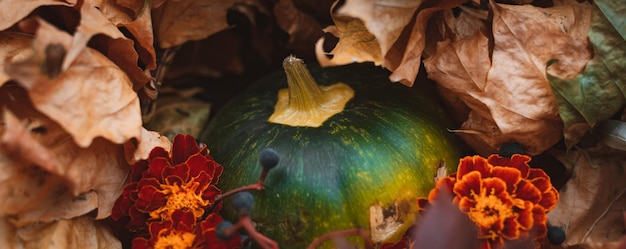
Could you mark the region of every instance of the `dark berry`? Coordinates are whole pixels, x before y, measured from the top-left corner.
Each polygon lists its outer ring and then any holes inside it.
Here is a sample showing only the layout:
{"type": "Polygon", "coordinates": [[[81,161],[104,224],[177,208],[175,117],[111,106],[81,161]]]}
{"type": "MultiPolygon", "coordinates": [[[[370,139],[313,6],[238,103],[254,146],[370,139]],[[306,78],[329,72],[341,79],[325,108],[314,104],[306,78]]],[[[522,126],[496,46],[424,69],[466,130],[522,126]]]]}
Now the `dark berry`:
{"type": "Polygon", "coordinates": [[[523,154],[524,152],[524,148],[519,144],[514,142],[510,142],[502,145],[499,150],[499,156],[504,157],[510,157],[514,154],[523,154]]]}
{"type": "Polygon", "coordinates": [[[565,241],[566,237],[565,231],[562,228],[554,226],[548,226],[547,237],[550,243],[554,245],[559,245],[565,241]]]}
{"type": "Polygon", "coordinates": [[[278,165],[280,158],[277,152],[274,150],[270,148],[265,148],[260,152],[259,161],[262,167],[266,169],[271,169],[278,165]]]}
{"type": "Polygon", "coordinates": [[[240,213],[245,213],[245,214],[249,213],[252,209],[254,205],[254,199],[252,195],[248,192],[239,192],[232,197],[232,207],[240,213]]]}
{"type": "Polygon", "coordinates": [[[226,234],[226,230],[231,227],[233,227],[233,225],[231,222],[227,221],[222,221],[215,227],[216,235],[219,239],[224,240],[229,240],[233,238],[234,232],[231,232],[231,234],[226,234]]]}

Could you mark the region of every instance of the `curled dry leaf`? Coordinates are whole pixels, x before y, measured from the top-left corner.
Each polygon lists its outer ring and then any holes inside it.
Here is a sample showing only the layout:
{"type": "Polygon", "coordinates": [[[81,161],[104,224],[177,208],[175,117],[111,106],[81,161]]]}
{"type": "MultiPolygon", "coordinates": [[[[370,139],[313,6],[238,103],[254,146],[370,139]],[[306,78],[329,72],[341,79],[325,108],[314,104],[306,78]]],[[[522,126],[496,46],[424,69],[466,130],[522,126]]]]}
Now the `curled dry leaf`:
{"type": "Polygon", "coordinates": [[[611,247],[604,247],[600,245],[617,244],[624,236],[623,232],[626,227],[624,217],[624,209],[626,202],[626,156],[623,151],[612,149],[600,143],[594,147],[583,149],[574,149],[567,152],[554,149],[549,151],[572,172],[572,176],[560,193],[560,199],[556,207],[548,215],[551,224],[563,228],[566,233],[565,245],[584,245],[588,248],[618,248],[617,246],[611,247]]]}
{"type": "Polygon", "coordinates": [[[14,0],[4,0],[0,2],[0,9],[5,11],[0,11],[0,31],[4,30],[12,26],[21,20],[38,7],[46,5],[54,5],[73,6],[76,4],[76,0],[34,0],[30,1],[14,0]]]}
{"type": "Polygon", "coordinates": [[[82,248],[99,249],[122,249],[121,243],[113,234],[111,230],[107,225],[88,216],[82,216],[73,219],[61,220],[49,223],[42,223],[34,224],[22,227],[16,227],[6,218],[0,218],[0,243],[4,248],[13,249],[23,248],[24,249],[37,249],[41,248],[54,249],[82,248]]]}
{"type": "Polygon", "coordinates": [[[0,216],[11,216],[16,224],[28,224],[34,222],[48,222],[63,218],[70,218],[85,214],[98,208],[97,218],[101,219],[110,215],[112,206],[122,190],[128,170],[122,146],[110,142],[101,138],[96,139],[86,149],[73,142],[72,137],[55,122],[36,110],[28,98],[26,90],[12,83],[0,88],[0,96],[2,100],[4,124],[1,130],[0,165],[2,176],[0,176],[0,197],[3,201],[0,205],[0,216]]]}
{"type": "Polygon", "coordinates": [[[161,48],[168,48],[180,45],[188,41],[200,40],[225,29],[229,27],[226,18],[227,10],[234,4],[234,0],[224,0],[220,1],[206,0],[182,0],[178,1],[166,1],[157,8],[153,10],[154,27],[158,44],[161,48]]]}
{"type": "MultiPolygon", "coordinates": [[[[126,16],[125,12],[112,7],[115,3],[96,0],[87,0],[80,6],[80,22],[73,37],[66,57],[63,61],[63,65],[62,70],[66,70],[86,47],[95,35],[102,34],[109,38],[101,39],[95,42],[98,49],[105,54],[125,72],[130,78],[134,84],[134,88],[138,89],[144,86],[152,78],[136,65],[139,58],[138,52],[135,50],[134,41],[128,38],[118,29],[117,25],[122,25],[116,17],[121,16],[126,16]]],[[[146,29],[151,28],[151,24],[144,21],[140,21],[128,20],[127,23],[132,24],[129,30],[138,40],[144,43],[140,48],[148,62],[155,63],[154,49],[146,47],[153,44],[145,44],[147,39],[153,39],[151,32],[146,33],[146,29]]],[[[155,66],[151,64],[147,66],[155,66]]]]}
{"type": "Polygon", "coordinates": [[[139,101],[126,74],[113,63],[99,53],[89,48],[85,48],[67,70],[59,71],[60,63],[54,63],[64,56],[64,51],[68,51],[72,40],[70,35],[55,28],[41,19],[36,19],[38,27],[33,43],[33,56],[23,61],[12,61],[5,65],[5,72],[13,79],[18,82],[28,90],[35,107],[49,117],[60,124],[62,128],[70,133],[78,145],[84,148],[89,146],[93,139],[100,136],[113,142],[119,144],[123,143],[134,137],[141,137],[142,122],[139,107],[139,101]]]}
{"type": "Polygon", "coordinates": [[[553,59],[559,59],[558,66],[549,72],[570,78],[580,73],[592,54],[587,48],[587,40],[578,36],[579,32],[567,33],[578,28],[571,28],[574,24],[579,25],[589,16],[590,4],[586,3],[548,8],[540,8],[528,5],[514,6],[491,3],[493,37],[488,37],[479,31],[472,35],[461,39],[450,37],[438,43],[435,53],[424,61],[429,77],[439,83],[444,90],[455,94],[469,107],[470,112],[462,125],[460,134],[476,151],[482,154],[496,153],[501,144],[513,141],[522,144],[528,154],[539,154],[558,142],[561,138],[562,122],[559,117],[556,101],[545,75],[547,62],[553,59]],[[573,11],[578,8],[584,11],[573,11]]]}
{"type": "Polygon", "coordinates": [[[370,0],[365,3],[357,1],[348,1],[331,14],[336,25],[327,27],[324,31],[331,33],[340,39],[337,45],[330,53],[334,56],[331,60],[325,57],[322,47],[324,39],[320,39],[316,46],[316,53],[321,65],[326,66],[340,65],[357,62],[371,61],[377,65],[381,65],[391,71],[390,80],[412,86],[418,73],[421,62],[421,57],[426,41],[426,27],[430,18],[438,11],[451,8],[462,4],[466,0],[451,0],[421,3],[423,1],[386,1],[370,0]]]}

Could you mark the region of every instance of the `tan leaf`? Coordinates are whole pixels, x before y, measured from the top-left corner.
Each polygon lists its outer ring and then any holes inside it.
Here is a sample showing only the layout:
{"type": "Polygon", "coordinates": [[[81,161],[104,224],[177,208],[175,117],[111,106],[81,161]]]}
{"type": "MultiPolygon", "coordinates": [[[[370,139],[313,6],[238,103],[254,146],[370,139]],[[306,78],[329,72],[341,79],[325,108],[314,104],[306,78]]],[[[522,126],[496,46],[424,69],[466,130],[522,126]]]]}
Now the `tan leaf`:
{"type": "Polygon", "coordinates": [[[73,6],[76,4],[76,0],[32,0],[28,1],[16,0],[4,0],[0,2],[0,10],[0,31],[4,30],[12,26],[28,15],[30,13],[37,8],[41,6],[52,5],[73,6]]]}
{"type": "Polygon", "coordinates": [[[63,57],[64,51],[68,51],[72,40],[70,35],[55,28],[44,21],[36,19],[39,26],[33,43],[34,55],[30,58],[24,61],[11,62],[5,66],[5,70],[9,76],[28,89],[31,98],[36,108],[60,124],[66,131],[70,133],[77,144],[82,147],[88,147],[93,139],[100,136],[120,145],[132,138],[141,136],[141,128],[142,124],[139,106],[139,101],[126,74],[113,63],[101,54],[89,48],[85,48],[67,70],[60,72],[58,63],[52,63],[63,57]]]}
{"type": "Polygon", "coordinates": [[[158,8],[153,10],[153,17],[158,45],[162,48],[168,48],[179,45],[192,40],[200,40],[225,29],[229,27],[226,18],[227,11],[233,4],[235,0],[212,1],[214,0],[181,0],[179,1],[167,1],[158,8]]]}
{"type": "MultiPolygon", "coordinates": [[[[340,40],[329,54],[332,55],[332,59],[328,59],[323,49],[324,41],[323,37],[317,41],[315,49],[318,62],[323,66],[334,66],[348,64],[358,62],[374,62],[375,65],[381,65],[383,62],[383,55],[379,44],[375,36],[368,31],[362,20],[353,17],[337,15],[331,15],[335,25],[328,26],[322,31],[330,33],[340,40]]],[[[332,7],[333,10],[337,2],[332,7]]]]}
{"type": "Polygon", "coordinates": [[[124,144],[124,148],[126,157],[127,164],[131,165],[140,160],[147,159],[150,153],[154,147],[163,147],[166,151],[170,151],[172,145],[170,141],[167,137],[162,135],[157,132],[153,131],[149,131],[145,129],[142,129],[141,137],[137,138],[136,140],[132,140],[124,144]]]}
{"type": "Polygon", "coordinates": [[[113,234],[110,227],[101,221],[96,221],[92,218],[87,216],[82,216],[73,219],[65,220],[61,220],[49,223],[42,223],[34,224],[23,227],[16,227],[6,218],[0,218],[0,243],[4,248],[11,249],[42,249],[40,248],[53,249],[84,248],[97,249],[122,249],[121,243],[113,234]]]}
{"type": "Polygon", "coordinates": [[[95,139],[89,147],[83,148],[74,143],[70,135],[56,123],[33,108],[24,89],[15,85],[5,85],[0,90],[0,96],[6,109],[4,115],[4,124],[1,136],[2,145],[0,149],[0,167],[3,174],[0,178],[0,197],[3,201],[0,205],[0,216],[10,215],[21,224],[52,221],[62,218],[72,218],[98,209],[97,218],[104,218],[109,215],[113,205],[122,190],[129,167],[125,160],[123,147],[100,138],[95,139]],[[17,118],[10,114],[15,113],[17,118]]]}
{"type": "Polygon", "coordinates": [[[6,60],[19,60],[23,59],[29,55],[27,50],[31,45],[32,41],[32,37],[23,34],[10,32],[0,32],[0,87],[9,80],[9,76],[3,71],[4,65],[6,60]]]}
{"type": "Polygon", "coordinates": [[[492,3],[493,19],[493,48],[491,52],[489,38],[479,32],[473,35],[457,41],[445,40],[437,44],[437,52],[424,61],[429,76],[446,89],[455,93],[471,110],[469,117],[461,126],[460,130],[474,130],[477,134],[464,134],[464,139],[481,154],[495,153],[502,143],[514,141],[523,145],[529,154],[539,154],[560,140],[562,127],[555,99],[545,75],[547,61],[558,58],[560,66],[554,72],[564,76],[574,76],[581,71],[591,56],[586,39],[578,39],[567,33],[569,25],[574,25],[575,21],[564,21],[559,16],[575,16],[571,19],[585,18],[589,15],[578,16],[573,8],[582,8],[590,11],[588,2],[576,6],[545,8],[534,7],[529,5],[513,6],[492,3]]]}
{"type": "Polygon", "coordinates": [[[131,33],[138,44],[137,51],[139,58],[145,65],[145,70],[152,70],[156,68],[156,54],[154,46],[154,38],[152,22],[151,11],[146,8],[138,17],[137,19],[130,23],[122,25],[131,33]]]}
{"type": "Polygon", "coordinates": [[[363,21],[364,25],[370,33],[374,35],[380,46],[381,54],[384,56],[398,39],[402,31],[412,19],[415,12],[424,0],[407,1],[405,0],[380,1],[382,0],[347,0],[341,7],[337,9],[337,14],[357,18],[363,21]]]}
{"type": "MultiPolygon", "coordinates": [[[[80,54],[96,34],[103,34],[110,39],[100,39],[95,42],[96,48],[104,53],[123,70],[124,70],[133,82],[135,89],[139,89],[152,79],[150,76],[145,74],[142,69],[138,67],[137,63],[139,56],[134,46],[134,41],[128,38],[118,29],[117,25],[122,25],[119,20],[112,20],[119,16],[125,16],[124,12],[111,7],[114,3],[95,0],[87,0],[82,4],[80,9],[81,17],[80,22],[73,37],[71,45],[63,62],[62,70],[66,70],[80,54]]],[[[145,39],[152,39],[152,35],[140,31],[151,27],[143,20],[133,25],[133,31],[137,31],[136,35],[145,43],[145,39]]],[[[155,57],[150,57],[148,63],[155,63],[155,57]]],[[[148,49],[143,49],[149,56],[153,56],[148,49]]],[[[126,18],[127,23],[132,23],[134,20],[126,18]]]]}
{"type": "Polygon", "coordinates": [[[321,65],[325,66],[340,65],[356,62],[371,61],[388,69],[393,72],[389,77],[392,82],[400,82],[408,86],[412,86],[419,70],[426,41],[426,29],[429,19],[438,11],[451,8],[459,5],[466,0],[450,0],[431,3],[422,8],[422,1],[389,1],[369,0],[365,3],[358,1],[348,1],[332,15],[335,25],[327,27],[324,31],[329,32],[338,37],[339,41],[334,49],[330,53],[334,57],[330,60],[326,58],[322,49],[323,39],[319,40],[316,46],[316,53],[321,65]]]}
{"type": "Polygon", "coordinates": [[[575,149],[568,152],[553,149],[549,152],[562,162],[572,174],[570,179],[560,192],[560,199],[556,207],[548,215],[551,224],[563,228],[566,232],[566,238],[565,245],[585,245],[585,248],[617,248],[624,235],[625,224],[624,209],[626,205],[626,156],[624,152],[600,144],[594,147],[586,149],[575,149]]]}

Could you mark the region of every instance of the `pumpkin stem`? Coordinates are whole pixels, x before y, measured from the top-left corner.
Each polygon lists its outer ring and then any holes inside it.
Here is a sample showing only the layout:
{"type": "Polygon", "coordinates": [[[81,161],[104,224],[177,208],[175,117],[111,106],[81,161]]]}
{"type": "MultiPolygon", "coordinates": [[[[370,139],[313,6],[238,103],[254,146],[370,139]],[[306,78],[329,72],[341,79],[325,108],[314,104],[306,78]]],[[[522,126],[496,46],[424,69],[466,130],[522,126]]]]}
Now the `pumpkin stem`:
{"type": "Polygon", "coordinates": [[[288,88],[279,90],[278,97],[274,112],[268,121],[274,123],[295,126],[319,127],[325,121],[334,115],[343,111],[346,104],[354,95],[354,91],[347,85],[342,82],[327,86],[319,86],[306,67],[303,61],[293,56],[289,56],[283,62],[283,67],[287,76],[288,88]]]}

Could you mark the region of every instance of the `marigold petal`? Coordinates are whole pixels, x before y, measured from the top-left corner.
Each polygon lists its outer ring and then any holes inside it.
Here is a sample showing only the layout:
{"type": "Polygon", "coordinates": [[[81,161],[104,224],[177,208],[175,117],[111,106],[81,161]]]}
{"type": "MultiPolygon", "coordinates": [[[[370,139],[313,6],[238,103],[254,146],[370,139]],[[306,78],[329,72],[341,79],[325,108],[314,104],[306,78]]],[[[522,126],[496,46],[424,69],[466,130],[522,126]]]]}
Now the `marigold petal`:
{"type": "Polygon", "coordinates": [[[148,215],[142,212],[141,212],[136,208],[130,208],[129,211],[128,215],[129,219],[126,225],[129,229],[133,230],[137,230],[143,228],[147,226],[146,222],[149,217],[148,215]]]}
{"type": "Polygon", "coordinates": [[[194,137],[190,135],[186,135],[178,134],[174,138],[172,149],[172,164],[176,165],[180,164],[186,161],[190,156],[195,154],[199,152],[200,148],[197,142],[194,137]]]}
{"type": "Polygon", "coordinates": [[[516,168],[520,170],[522,178],[527,178],[528,176],[530,167],[527,163],[532,159],[528,156],[519,154],[513,154],[510,158],[504,157],[494,154],[489,157],[488,160],[489,163],[495,166],[506,166],[516,168]]]}
{"type": "Polygon", "coordinates": [[[506,191],[510,192],[511,193],[515,192],[516,185],[521,181],[521,173],[518,169],[509,167],[498,166],[494,166],[491,170],[491,175],[492,177],[496,177],[503,180],[506,184],[506,191]]]}
{"type": "Polygon", "coordinates": [[[190,176],[192,177],[196,177],[199,173],[204,172],[213,175],[216,167],[215,162],[211,160],[206,156],[205,156],[198,154],[194,154],[185,161],[185,164],[189,165],[190,171],[190,176]]]}
{"type": "Polygon", "coordinates": [[[491,177],[493,178],[487,178],[482,180],[482,188],[485,189],[486,193],[491,195],[495,195],[501,197],[502,192],[507,194],[504,196],[509,196],[509,195],[507,191],[507,183],[503,179],[495,177],[491,177]]]}
{"type": "Polygon", "coordinates": [[[136,182],[140,180],[145,172],[149,167],[149,163],[148,160],[140,160],[131,166],[130,174],[129,172],[129,178],[130,182],[136,182]]]}
{"type": "Polygon", "coordinates": [[[192,212],[181,210],[175,210],[172,214],[171,216],[173,224],[174,224],[177,231],[192,232],[196,222],[196,218],[192,212]]]}
{"type": "Polygon", "coordinates": [[[221,190],[214,185],[210,185],[207,190],[205,190],[202,194],[202,198],[206,200],[209,200],[211,203],[216,199],[217,195],[221,194],[221,190]]]}
{"type": "Polygon", "coordinates": [[[148,158],[151,160],[157,158],[169,158],[169,152],[164,149],[165,148],[159,147],[154,147],[150,153],[148,158]]]}
{"type": "Polygon", "coordinates": [[[512,217],[507,219],[504,221],[504,226],[501,230],[501,234],[504,239],[510,240],[514,240],[519,238],[521,234],[520,227],[520,225],[515,218],[516,217],[512,217]]]}
{"type": "Polygon", "coordinates": [[[202,221],[196,230],[197,235],[193,245],[204,244],[204,248],[219,249],[233,249],[242,247],[241,240],[239,233],[236,233],[234,237],[228,241],[224,241],[218,238],[215,229],[217,225],[223,221],[222,217],[215,213],[211,213],[207,218],[202,221]]]}
{"type": "Polygon", "coordinates": [[[532,210],[534,223],[533,230],[534,235],[538,238],[545,236],[547,232],[547,219],[546,210],[542,207],[538,205],[534,205],[532,210]]]}
{"type": "Polygon", "coordinates": [[[456,179],[459,180],[465,175],[471,172],[479,172],[482,177],[487,177],[490,171],[491,165],[488,164],[486,159],[480,156],[477,155],[473,156],[467,156],[461,159],[456,174],[456,179]]]}
{"type": "Polygon", "coordinates": [[[151,247],[148,243],[148,239],[141,237],[135,237],[132,241],[132,248],[135,249],[151,249],[151,247]]]}
{"type": "Polygon", "coordinates": [[[473,171],[466,174],[458,181],[454,184],[453,191],[457,196],[466,196],[470,197],[474,194],[479,194],[482,185],[481,178],[481,173],[477,171],[473,171]]]}
{"type": "Polygon", "coordinates": [[[524,181],[520,181],[514,194],[514,197],[528,201],[530,201],[534,204],[538,204],[541,199],[541,194],[542,194],[540,190],[527,180],[522,180],[524,181]]]}
{"type": "Polygon", "coordinates": [[[166,204],[166,195],[161,192],[161,190],[153,186],[149,185],[141,188],[138,194],[138,199],[135,204],[138,210],[145,212],[150,212],[157,209],[162,206],[166,204]]]}
{"type": "Polygon", "coordinates": [[[190,180],[189,173],[190,170],[188,165],[184,164],[181,164],[174,167],[166,167],[164,168],[162,173],[162,177],[167,185],[173,185],[175,184],[182,185],[190,180]]]}
{"type": "Polygon", "coordinates": [[[435,184],[435,186],[429,193],[428,199],[433,202],[437,197],[439,193],[439,191],[448,191],[448,193],[452,193],[453,186],[455,181],[454,178],[448,177],[442,177],[444,178],[439,178],[435,184]]]}
{"type": "Polygon", "coordinates": [[[517,216],[517,221],[519,224],[521,229],[528,231],[532,228],[534,221],[533,214],[532,209],[533,211],[533,204],[530,202],[526,201],[525,203],[524,201],[524,208],[517,210],[518,218],[517,216]]]}
{"type": "Polygon", "coordinates": [[[549,211],[553,209],[557,204],[559,197],[559,193],[555,188],[551,188],[551,189],[545,192],[541,195],[541,200],[539,203],[545,210],[549,211]]]}
{"type": "Polygon", "coordinates": [[[165,168],[170,167],[171,167],[171,165],[168,159],[160,157],[161,158],[156,158],[151,161],[148,170],[144,176],[144,178],[149,177],[153,177],[157,179],[162,182],[164,181],[163,177],[163,172],[165,168]]]}
{"type": "Polygon", "coordinates": [[[460,210],[466,213],[472,208],[475,207],[476,203],[474,199],[466,196],[464,196],[459,198],[458,205],[460,210]]]}

